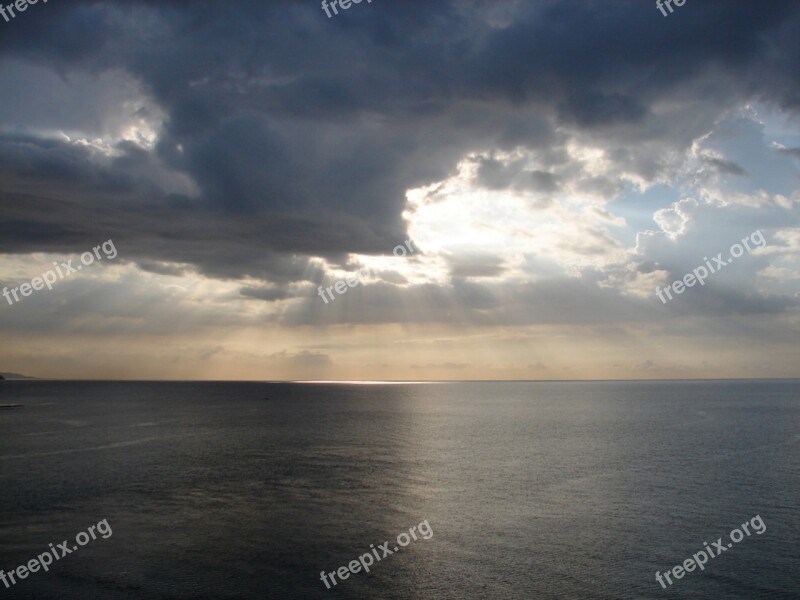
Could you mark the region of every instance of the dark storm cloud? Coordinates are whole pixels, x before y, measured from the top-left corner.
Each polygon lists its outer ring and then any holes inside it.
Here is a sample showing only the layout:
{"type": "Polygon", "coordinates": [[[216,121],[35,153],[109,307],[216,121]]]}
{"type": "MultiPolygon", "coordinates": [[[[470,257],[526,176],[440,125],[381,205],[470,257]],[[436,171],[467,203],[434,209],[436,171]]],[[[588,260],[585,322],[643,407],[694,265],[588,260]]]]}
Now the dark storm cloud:
{"type": "Polygon", "coordinates": [[[560,178],[554,174],[549,172],[538,170],[530,171],[531,186],[532,184],[533,189],[547,193],[552,193],[558,191],[560,184],[560,178]]]}
{"type": "MultiPolygon", "coordinates": [[[[53,127],[52,116],[29,109],[20,121],[7,111],[0,120],[6,133],[0,140],[1,252],[82,251],[88,243],[114,238],[123,258],[146,267],[166,263],[192,266],[202,273],[221,278],[254,277],[280,285],[299,280],[321,281],[323,275],[307,258],[320,255],[339,263],[349,252],[384,253],[404,239],[405,190],[447,177],[464,154],[523,146],[539,153],[542,164],[564,162],[563,142],[553,129],[558,123],[622,144],[611,156],[633,172],[654,177],[658,162],[646,153],[625,151],[633,135],[657,145],[681,145],[698,133],[694,123],[667,127],[653,113],[654,102],[689,98],[714,109],[700,110],[699,125],[746,98],[797,110],[800,53],[794,40],[800,8],[796,2],[700,2],[667,20],[651,5],[636,1],[608,3],[573,1],[501,4],[477,2],[380,2],[328,21],[317,2],[104,1],[74,0],[50,4],[5,27],[2,56],[18,65],[61,73],[123,73],[137,81],[165,115],[164,127],[153,153],[130,143],[117,146],[118,157],[101,161],[87,149],[35,133],[53,127]],[[199,186],[199,195],[169,192],[159,169],[186,175],[199,186]],[[709,91],[708,77],[717,77],[721,84],[709,91]]],[[[501,187],[524,175],[530,190],[553,192],[562,182],[549,171],[514,172],[515,166],[485,164],[480,177],[487,187],[501,187]]],[[[618,182],[600,179],[583,184],[610,196],[618,191],[618,182]]],[[[32,100],[48,92],[32,80],[17,93],[32,100]]],[[[84,109],[69,127],[91,127],[91,110],[84,109]]],[[[111,110],[105,97],[97,102],[98,111],[111,110]]]]}
{"type": "Polygon", "coordinates": [[[742,167],[733,161],[722,159],[704,157],[702,162],[717,171],[724,174],[743,176],[747,175],[747,171],[742,167]]]}
{"type": "Polygon", "coordinates": [[[681,14],[679,19],[662,19],[652,6],[637,2],[587,2],[568,0],[531,4],[509,28],[490,36],[475,71],[477,80],[512,99],[554,97],[563,117],[592,126],[623,120],[639,120],[646,111],[649,97],[667,92],[717,63],[734,70],[770,65],[775,77],[771,82],[761,78],[757,87],[787,106],[797,106],[796,83],[799,76],[785,63],[798,61],[798,49],[776,61],[767,59],[771,40],[789,41],[789,21],[797,18],[797,4],[790,2],[761,3],[721,0],[703,2],[681,14]]]}
{"type": "Polygon", "coordinates": [[[143,271],[161,275],[176,276],[180,276],[185,274],[189,271],[186,268],[174,265],[149,261],[141,260],[137,262],[138,267],[143,271]]]}

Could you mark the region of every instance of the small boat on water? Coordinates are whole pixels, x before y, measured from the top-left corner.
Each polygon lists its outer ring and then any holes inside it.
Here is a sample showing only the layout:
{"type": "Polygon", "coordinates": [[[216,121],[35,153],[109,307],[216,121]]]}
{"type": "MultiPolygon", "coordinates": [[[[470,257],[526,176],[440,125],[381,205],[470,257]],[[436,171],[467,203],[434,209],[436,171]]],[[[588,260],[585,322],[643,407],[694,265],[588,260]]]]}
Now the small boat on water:
{"type": "Polygon", "coordinates": [[[0,409],[11,409],[21,407],[24,405],[12,404],[0,404],[0,409]]]}

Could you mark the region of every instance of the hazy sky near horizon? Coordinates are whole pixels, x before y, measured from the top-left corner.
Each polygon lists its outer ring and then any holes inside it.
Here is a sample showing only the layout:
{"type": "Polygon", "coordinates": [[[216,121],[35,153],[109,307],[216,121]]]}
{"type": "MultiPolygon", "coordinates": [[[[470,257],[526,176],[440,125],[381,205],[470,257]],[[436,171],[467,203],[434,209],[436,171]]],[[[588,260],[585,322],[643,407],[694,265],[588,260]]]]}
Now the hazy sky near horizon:
{"type": "Polygon", "coordinates": [[[545,0],[524,2],[372,0],[328,18],[317,1],[72,0],[36,4],[0,26],[0,286],[14,288],[110,239],[119,253],[11,305],[0,296],[0,370],[45,377],[211,379],[513,379],[755,377],[800,377],[800,2],[689,1],[664,18],[653,2],[545,0]],[[766,241],[664,304],[655,293],[758,230],[766,241]],[[317,292],[361,268],[370,268],[368,280],[325,304],[317,292]],[[410,238],[418,252],[395,258],[391,250],[410,238]]]}

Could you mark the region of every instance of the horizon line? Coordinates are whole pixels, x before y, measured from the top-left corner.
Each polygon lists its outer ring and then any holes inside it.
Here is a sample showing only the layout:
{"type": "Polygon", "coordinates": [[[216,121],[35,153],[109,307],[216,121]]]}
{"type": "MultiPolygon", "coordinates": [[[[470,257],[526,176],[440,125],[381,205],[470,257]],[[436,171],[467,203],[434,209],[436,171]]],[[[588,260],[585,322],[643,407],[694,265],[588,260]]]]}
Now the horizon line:
{"type": "Polygon", "coordinates": [[[353,379],[331,380],[287,380],[233,379],[104,379],[100,378],[70,379],[26,376],[6,378],[1,381],[93,382],[150,383],[254,383],[277,384],[341,384],[364,385],[397,384],[470,383],[559,383],[622,382],[690,382],[713,381],[798,381],[800,377],[766,377],[706,378],[658,378],[636,379],[437,379],[383,380],[367,379],[359,380],[353,379]]]}

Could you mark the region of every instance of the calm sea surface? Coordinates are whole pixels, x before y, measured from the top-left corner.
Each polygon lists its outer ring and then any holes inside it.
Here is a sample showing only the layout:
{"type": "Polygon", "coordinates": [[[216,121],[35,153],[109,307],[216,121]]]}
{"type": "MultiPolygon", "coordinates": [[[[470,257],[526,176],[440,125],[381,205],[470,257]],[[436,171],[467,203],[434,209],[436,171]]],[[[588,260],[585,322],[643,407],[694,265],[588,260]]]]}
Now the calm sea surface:
{"type": "Polygon", "coordinates": [[[224,383],[131,383],[30,381],[0,383],[0,404],[24,404],[21,408],[0,411],[0,568],[8,572],[62,542],[106,518],[114,535],[94,541],[7,589],[0,583],[0,598],[63,599],[183,598],[532,599],[800,599],[800,382],[475,383],[391,385],[224,383]],[[663,591],[654,577],[683,561],[758,514],[767,526],[763,535],[753,534],[663,591]],[[328,590],[319,578],[378,546],[427,519],[434,536],[418,540],[328,590]]]}

